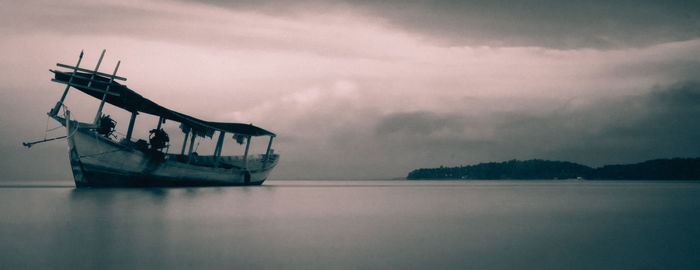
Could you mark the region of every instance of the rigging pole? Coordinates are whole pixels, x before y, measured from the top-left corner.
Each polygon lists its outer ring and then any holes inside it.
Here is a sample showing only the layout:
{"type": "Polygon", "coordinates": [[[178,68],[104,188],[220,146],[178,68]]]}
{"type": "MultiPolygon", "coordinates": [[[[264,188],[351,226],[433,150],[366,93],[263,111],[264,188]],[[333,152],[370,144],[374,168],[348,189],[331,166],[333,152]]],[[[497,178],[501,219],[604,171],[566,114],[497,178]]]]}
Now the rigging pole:
{"type": "Polygon", "coordinates": [[[78,61],[71,74],[70,78],[66,87],[59,101],[56,105],[49,113],[49,114],[53,116],[57,115],[58,112],[64,101],[73,81],[75,74],[78,70],[82,59],[84,54],[85,53],[81,50],[78,61]]]}

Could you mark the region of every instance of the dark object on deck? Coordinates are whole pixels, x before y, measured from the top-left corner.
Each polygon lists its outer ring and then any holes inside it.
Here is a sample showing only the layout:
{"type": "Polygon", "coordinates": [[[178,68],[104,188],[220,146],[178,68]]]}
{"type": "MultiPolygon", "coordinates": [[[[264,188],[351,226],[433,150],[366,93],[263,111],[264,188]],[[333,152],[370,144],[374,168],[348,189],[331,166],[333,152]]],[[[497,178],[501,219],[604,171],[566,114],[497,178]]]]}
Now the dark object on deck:
{"type": "Polygon", "coordinates": [[[145,140],[141,139],[137,140],[133,145],[134,149],[142,151],[147,151],[148,149],[148,144],[145,140]]]}
{"type": "Polygon", "coordinates": [[[114,120],[108,115],[103,115],[100,119],[99,126],[97,130],[97,133],[106,137],[109,137],[115,131],[116,123],[118,123],[114,120]]]}
{"type": "Polygon", "coordinates": [[[168,142],[169,142],[169,137],[167,133],[162,129],[154,129],[150,130],[149,142],[152,150],[158,150],[162,149],[166,147],[168,142]]]}

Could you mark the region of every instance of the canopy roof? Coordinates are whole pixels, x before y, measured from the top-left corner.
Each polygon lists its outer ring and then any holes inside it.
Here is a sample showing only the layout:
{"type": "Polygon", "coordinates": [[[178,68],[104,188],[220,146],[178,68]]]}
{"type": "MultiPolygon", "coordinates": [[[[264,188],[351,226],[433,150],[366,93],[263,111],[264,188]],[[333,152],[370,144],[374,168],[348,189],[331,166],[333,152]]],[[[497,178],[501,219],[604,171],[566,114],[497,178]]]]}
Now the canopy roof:
{"type": "Polygon", "coordinates": [[[106,77],[102,76],[89,73],[75,72],[66,72],[51,70],[55,75],[53,81],[69,85],[89,95],[101,100],[108,89],[105,101],[108,103],[131,112],[140,112],[150,114],[181,123],[185,129],[192,128],[197,135],[211,137],[216,130],[226,132],[254,136],[276,136],[271,132],[251,124],[216,122],[205,121],[182,113],[168,109],[144,97],[123,85],[113,81],[106,77]]]}

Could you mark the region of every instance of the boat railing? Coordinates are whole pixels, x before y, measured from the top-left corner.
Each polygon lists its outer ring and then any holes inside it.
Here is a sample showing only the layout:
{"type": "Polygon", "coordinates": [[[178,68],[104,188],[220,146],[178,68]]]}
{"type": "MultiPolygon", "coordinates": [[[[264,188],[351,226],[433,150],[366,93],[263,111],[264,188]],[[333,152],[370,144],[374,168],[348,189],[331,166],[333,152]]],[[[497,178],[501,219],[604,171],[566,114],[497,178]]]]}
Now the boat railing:
{"type": "Polygon", "coordinates": [[[247,160],[242,156],[220,156],[218,159],[218,164],[215,156],[211,155],[199,156],[201,155],[194,154],[191,158],[186,155],[176,154],[167,154],[166,159],[173,160],[183,163],[187,163],[198,166],[213,167],[217,166],[222,168],[231,169],[229,168],[246,169],[246,161],[248,170],[256,170],[265,168],[268,168],[274,165],[279,156],[276,154],[270,154],[265,162],[266,154],[250,155],[247,160]]]}
{"type": "MultiPolygon", "coordinates": [[[[246,161],[248,169],[256,170],[265,167],[267,168],[275,164],[279,155],[272,153],[270,155],[262,154],[250,154],[246,160],[243,155],[229,156],[220,156],[218,159],[218,166],[224,168],[236,168],[241,169],[246,167],[246,161]]],[[[173,160],[194,165],[209,167],[215,167],[217,163],[217,158],[213,155],[199,155],[195,152],[192,156],[191,161],[188,155],[176,154],[169,154],[168,150],[171,144],[167,144],[163,152],[166,153],[166,159],[173,160]]],[[[141,139],[134,141],[127,141],[126,137],[122,132],[115,131],[108,137],[94,133],[96,136],[100,136],[113,143],[121,145],[124,147],[129,147],[133,149],[145,151],[149,149],[148,141],[141,139]]]]}

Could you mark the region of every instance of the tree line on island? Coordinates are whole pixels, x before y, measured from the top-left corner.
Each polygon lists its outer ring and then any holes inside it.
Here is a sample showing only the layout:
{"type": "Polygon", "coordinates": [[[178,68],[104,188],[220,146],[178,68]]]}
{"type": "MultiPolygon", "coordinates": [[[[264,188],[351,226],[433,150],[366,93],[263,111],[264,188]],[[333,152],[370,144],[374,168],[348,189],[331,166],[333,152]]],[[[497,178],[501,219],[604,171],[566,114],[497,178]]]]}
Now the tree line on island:
{"type": "Polygon", "coordinates": [[[411,180],[424,179],[469,179],[492,180],[509,179],[518,180],[551,179],[589,179],[612,180],[700,180],[700,158],[675,158],[673,159],[657,159],[634,164],[616,165],[607,165],[595,168],[571,162],[543,160],[536,159],[523,161],[515,160],[500,162],[494,162],[455,167],[423,168],[414,170],[408,174],[407,179],[411,180]]]}

